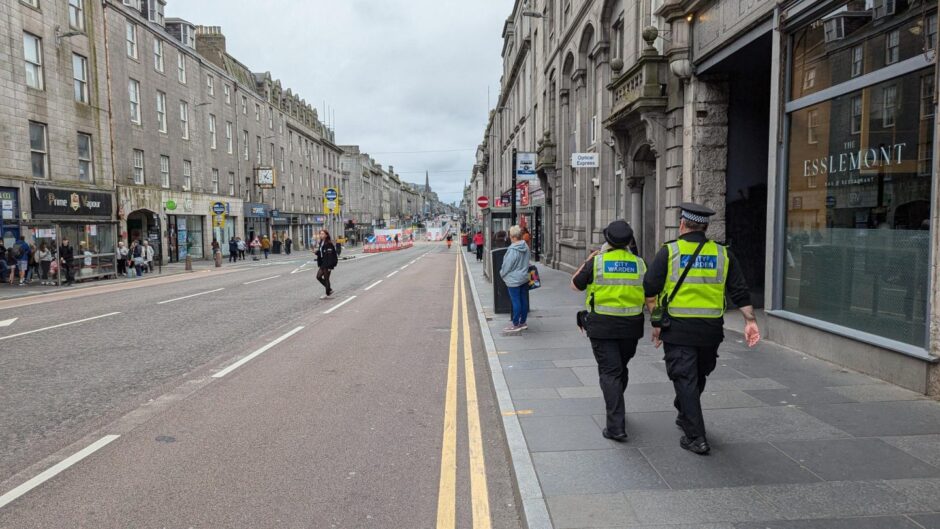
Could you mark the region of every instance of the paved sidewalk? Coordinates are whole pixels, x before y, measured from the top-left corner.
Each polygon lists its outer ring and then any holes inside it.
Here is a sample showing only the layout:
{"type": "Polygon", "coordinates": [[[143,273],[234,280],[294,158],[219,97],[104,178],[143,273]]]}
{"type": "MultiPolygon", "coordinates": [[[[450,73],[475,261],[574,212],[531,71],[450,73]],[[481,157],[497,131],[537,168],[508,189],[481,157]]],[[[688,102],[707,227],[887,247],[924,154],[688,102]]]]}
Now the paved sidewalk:
{"type": "Polygon", "coordinates": [[[574,313],[582,307],[583,295],[569,290],[569,275],[540,266],[542,288],[531,293],[532,312],[528,331],[519,336],[501,335],[509,315],[493,315],[492,285],[483,276],[482,266],[468,255],[469,270],[483,306],[499,366],[511,396],[511,409],[502,409],[509,432],[518,420],[530,459],[513,457],[516,473],[524,478],[531,460],[542,496],[522,493],[527,512],[539,512],[544,500],[554,528],[648,528],[719,529],[904,528],[940,529],[940,404],[912,392],[769,343],[747,350],[738,334],[729,332],[703,400],[712,454],[703,458],[680,449],[671,387],[660,352],[644,340],[630,366],[630,384],[626,393],[628,444],[618,444],[603,438],[604,408],[589,342],[574,326],[574,313]]]}

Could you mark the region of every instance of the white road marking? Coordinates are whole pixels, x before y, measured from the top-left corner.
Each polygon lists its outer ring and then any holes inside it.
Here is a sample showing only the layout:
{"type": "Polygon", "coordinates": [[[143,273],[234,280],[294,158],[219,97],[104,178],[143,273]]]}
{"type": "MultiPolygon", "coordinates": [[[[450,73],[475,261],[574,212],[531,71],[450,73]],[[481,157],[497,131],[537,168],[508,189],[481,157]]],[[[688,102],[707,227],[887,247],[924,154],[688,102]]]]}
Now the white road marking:
{"type": "Polygon", "coordinates": [[[1,321],[0,322],[0,327],[7,327],[13,324],[18,318],[11,318],[13,319],[9,319],[1,321]]]}
{"type": "Polygon", "coordinates": [[[44,331],[77,324],[99,319],[116,315],[121,314],[121,312],[114,312],[106,314],[66,323],[59,324],[34,330],[19,333],[7,336],[0,337],[0,341],[40,332],[44,331]]]}
{"type": "Polygon", "coordinates": [[[224,290],[224,288],[220,288],[214,290],[202,292],[190,295],[172,299],[159,302],[157,304],[165,304],[195,297],[213,293],[218,292],[224,290]]]}
{"type": "Polygon", "coordinates": [[[322,313],[324,314],[329,314],[355,299],[356,299],[357,296],[351,296],[342,302],[328,310],[324,312],[322,313]]]}
{"type": "Polygon", "coordinates": [[[302,271],[305,271],[305,267],[315,263],[315,261],[307,261],[299,267],[295,269],[291,272],[291,274],[295,274],[302,271]]]}
{"type": "Polygon", "coordinates": [[[282,342],[304,329],[304,326],[299,326],[289,332],[246,356],[222,370],[212,375],[213,378],[222,378],[236,369],[282,342]]]}
{"type": "Polygon", "coordinates": [[[280,275],[275,275],[277,276],[273,276],[261,279],[251,281],[243,283],[243,285],[248,285],[261,282],[266,281],[280,277],[280,275]]]}
{"type": "Polygon", "coordinates": [[[403,271],[404,270],[410,265],[407,264],[403,266],[399,269],[403,271]]]}
{"type": "Polygon", "coordinates": [[[383,280],[379,280],[364,289],[366,291],[368,291],[377,286],[381,283],[383,282],[383,280]]]}
{"type": "Polygon", "coordinates": [[[119,435],[107,435],[78,452],[72,455],[0,497],[0,509],[40,485],[117,439],[119,435]]]}
{"type": "Polygon", "coordinates": [[[397,270],[395,271],[394,271],[387,276],[387,278],[390,278],[395,275],[400,271],[397,270]]]}

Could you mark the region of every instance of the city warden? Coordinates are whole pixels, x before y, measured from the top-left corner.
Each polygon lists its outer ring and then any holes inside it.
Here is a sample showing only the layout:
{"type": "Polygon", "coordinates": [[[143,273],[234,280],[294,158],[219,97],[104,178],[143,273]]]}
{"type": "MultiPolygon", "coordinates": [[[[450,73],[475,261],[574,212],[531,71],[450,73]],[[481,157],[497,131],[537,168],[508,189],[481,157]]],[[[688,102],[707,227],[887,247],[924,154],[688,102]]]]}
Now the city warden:
{"type": "Polygon", "coordinates": [[[676,395],[674,404],[678,412],[676,423],[684,433],[680,440],[680,447],[704,456],[709,450],[701,405],[701,395],[705,388],[707,376],[716,368],[718,346],[723,340],[723,318],[726,308],[726,296],[739,308],[745,319],[745,340],[751,348],[761,339],[746,283],[740,264],[726,247],[708,239],[705,234],[710,218],[716,212],[706,207],[691,203],[682,203],[678,240],[666,242],[656,255],[644,280],[646,303],[651,312],[654,346],[664,345],[667,372],[674,385],[676,395]]]}
{"type": "Polygon", "coordinates": [[[635,355],[638,342],[644,333],[644,319],[643,310],[645,300],[643,282],[646,266],[643,260],[630,251],[629,247],[633,241],[633,230],[624,220],[618,220],[611,223],[603,232],[607,242],[601,250],[593,253],[572,277],[572,288],[581,291],[587,291],[586,304],[589,310],[579,314],[579,324],[583,326],[590,340],[598,366],[599,380],[606,406],[606,427],[603,431],[603,436],[614,441],[622,442],[626,441],[624,393],[627,387],[629,372],[627,364],[635,355]],[[586,314],[585,321],[580,317],[586,314]]]}

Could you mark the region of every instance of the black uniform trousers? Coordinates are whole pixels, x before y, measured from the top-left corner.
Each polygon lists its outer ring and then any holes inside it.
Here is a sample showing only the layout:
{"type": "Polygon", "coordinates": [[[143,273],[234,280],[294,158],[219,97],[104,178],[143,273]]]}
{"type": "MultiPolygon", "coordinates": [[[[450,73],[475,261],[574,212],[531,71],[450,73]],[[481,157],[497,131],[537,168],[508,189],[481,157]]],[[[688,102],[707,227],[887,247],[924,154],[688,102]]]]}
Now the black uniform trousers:
{"type": "Polygon", "coordinates": [[[678,412],[677,422],[690,440],[706,436],[704,421],[701,404],[701,396],[705,389],[707,376],[713,372],[716,366],[718,345],[694,346],[664,343],[665,359],[668,376],[673,383],[676,395],[674,405],[678,412]]]}
{"type": "Polygon", "coordinates": [[[606,406],[606,422],[608,432],[615,435],[625,433],[625,410],[624,393],[628,385],[629,371],[627,364],[635,356],[638,338],[616,339],[598,339],[592,338],[591,342],[594,355],[598,365],[599,380],[606,406]]]}

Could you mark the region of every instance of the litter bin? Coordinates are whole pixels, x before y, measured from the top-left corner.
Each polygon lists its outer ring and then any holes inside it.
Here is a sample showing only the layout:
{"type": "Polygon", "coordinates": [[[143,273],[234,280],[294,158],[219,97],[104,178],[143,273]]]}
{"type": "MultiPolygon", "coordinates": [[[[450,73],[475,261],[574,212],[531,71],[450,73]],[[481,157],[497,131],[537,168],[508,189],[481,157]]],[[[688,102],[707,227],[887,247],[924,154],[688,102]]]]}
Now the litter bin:
{"type": "Polygon", "coordinates": [[[511,299],[507,287],[499,273],[501,267],[504,260],[507,248],[499,248],[491,251],[491,257],[493,274],[494,306],[496,314],[512,314],[512,309],[511,299]]]}

